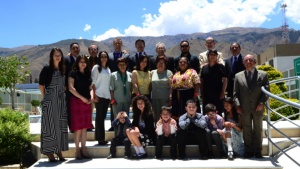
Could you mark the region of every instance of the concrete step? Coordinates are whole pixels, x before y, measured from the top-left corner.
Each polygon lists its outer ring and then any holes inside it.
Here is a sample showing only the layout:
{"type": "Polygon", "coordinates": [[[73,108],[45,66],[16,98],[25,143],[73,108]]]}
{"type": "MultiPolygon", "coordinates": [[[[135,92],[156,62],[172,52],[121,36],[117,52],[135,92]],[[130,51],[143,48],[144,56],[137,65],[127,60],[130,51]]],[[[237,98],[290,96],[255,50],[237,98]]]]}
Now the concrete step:
{"type": "MultiPolygon", "coordinates": [[[[106,145],[97,145],[97,141],[87,141],[86,145],[87,147],[88,153],[94,158],[106,158],[109,154],[110,142],[106,145]]],[[[199,157],[199,153],[198,146],[194,145],[187,145],[186,150],[186,155],[189,157],[199,157]]],[[[292,142],[286,139],[282,138],[274,138],[273,140],[279,147],[283,149],[288,147],[293,144],[292,143],[292,142]]],[[[42,158],[46,158],[46,156],[41,154],[40,151],[40,142],[33,142],[32,145],[32,150],[35,155],[38,159],[42,158]]],[[[68,158],[74,158],[75,156],[75,144],[73,143],[69,143],[69,150],[63,152],[63,155],[68,158]]],[[[268,156],[269,149],[268,145],[268,141],[267,139],[263,139],[263,144],[262,155],[264,156],[268,156]]],[[[146,146],[146,151],[149,157],[154,157],[155,155],[155,146],[146,146]]],[[[121,158],[124,157],[124,146],[117,146],[117,152],[116,156],[121,158]]],[[[163,151],[163,156],[165,157],[169,157],[170,151],[170,146],[164,146],[163,151]]],[[[273,147],[273,152],[277,154],[278,150],[274,145],[273,147]]],[[[300,137],[296,137],[298,138],[293,138],[294,140],[299,141],[300,141],[300,137]]],[[[132,153],[134,153],[135,152],[132,146],[131,147],[132,153]]],[[[216,151],[216,147],[214,145],[213,147],[213,151],[216,151]]]]}
{"type": "Polygon", "coordinates": [[[72,169],[85,168],[113,169],[166,169],[197,169],[195,168],[204,169],[247,169],[251,168],[256,169],[282,169],[282,166],[279,165],[270,158],[256,159],[235,159],[234,161],[230,161],[226,159],[218,159],[200,160],[196,158],[192,158],[184,160],[177,160],[165,159],[159,160],[151,158],[148,158],[140,160],[129,160],[121,158],[109,159],[100,158],[96,158],[88,160],[87,159],[81,160],[75,160],[74,158],[70,158],[65,162],[51,163],[47,162],[47,159],[41,159],[31,166],[30,169],[49,168],[68,168],[72,169]]]}

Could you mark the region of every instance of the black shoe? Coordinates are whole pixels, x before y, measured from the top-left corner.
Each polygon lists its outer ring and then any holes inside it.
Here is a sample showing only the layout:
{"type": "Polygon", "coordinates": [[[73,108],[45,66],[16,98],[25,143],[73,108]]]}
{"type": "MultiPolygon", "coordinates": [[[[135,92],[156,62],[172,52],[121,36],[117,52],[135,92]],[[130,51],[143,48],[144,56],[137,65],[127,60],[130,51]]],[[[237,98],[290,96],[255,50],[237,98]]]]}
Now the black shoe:
{"type": "Polygon", "coordinates": [[[182,160],[186,158],[186,155],[179,155],[178,159],[181,159],[182,160]]]}
{"type": "Polygon", "coordinates": [[[252,158],[253,157],[253,153],[249,152],[245,152],[244,157],[245,158],[252,158]]]}
{"type": "Polygon", "coordinates": [[[134,153],[131,157],[133,159],[137,159],[138,158],[138,154],[134,153]]]}
{"type": "Polygon", "coordinates": [[[107,157],[107,159],[115,158],[115,155],[111,154],[110,153],[107,157]]]}
{"type": "Polygon", "coordinates": [[[155,158],[157,159],[161,159],[161,156],[160,155],[156,155],[155,158]]]}
{"type": "Polygon", "coordinates": [[[232,161],[233,159],[234,161],[234,157],[233,154],[235,154],[231,151],[229,151],[228,154],[228,160],[232,161]]]}
{"type": "Polygon", "coordinates": [[[98,141],[98,145],[106,145],[108,142],[109,141],[98,141]]]}
{"type": "Polygon", "coordinates": [[[94,131],[92,130],[94,129],[90,128],[86,130],[89,132],[94,131]]]}
{"type": "Polygon", "coordinates": [[[138,159],[148,158],[147,157],[147,153],[142,153],[138,154],[138,159]]]}
{"type": "Polygon", "coordinates": [[[114,131],[114,129],[115,128],[111,127],[107,130],[110,131],[114,131]]]}
{"type": "Polygon", "coordinates": [[[206,155],[202,155],[201,154],[200,159],[204,160],[208,160],[208,157],[206,155]]]}
{"type": "Polygon", "coordinates": [[[262,152],[257,152],[255,153],[254,154],[255,158],[263,158],[262,154],[260,153],[262,152]]]}

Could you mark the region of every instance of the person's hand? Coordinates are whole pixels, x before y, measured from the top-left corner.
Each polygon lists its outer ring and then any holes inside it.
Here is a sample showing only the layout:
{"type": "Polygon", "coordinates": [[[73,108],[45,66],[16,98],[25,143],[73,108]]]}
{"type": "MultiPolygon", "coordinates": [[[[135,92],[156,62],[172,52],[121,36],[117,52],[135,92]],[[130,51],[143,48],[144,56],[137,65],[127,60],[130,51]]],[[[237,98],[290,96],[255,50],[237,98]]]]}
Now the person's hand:
{"type": "Polygon", "coordinates": [[[117,105],[117,103],[115,99],[111,99],[110,104],[113,105],[117,105]]]}
{"type": "Polygon", "coordinates": [[[196,103],[198,100],[198,96],[194,95],[193,98],[193,99],[196,103]]]}
{"type": "Polygon", "coordinates": [[[99,98],[98,97],[95,93],[94,95],[93,99],[94,97],[94,101],[96,104],[99,100],[99,98]]]}
{"type": "Polygon", "coordinates": [[[214,126],[216,126],[216,124],[215,119],[210,119],[210,123],[214,126]]]}
{"type": "Polygon", "coordinates": [[[232,126],[233,128],[237,126],[236,125],[235,123],[229,123],[231,124],[231,128],[232,126]]]}
{"type": "Polygon", "coordinates": [[[231,122],[225,122],[224,125],[226,129],[230,129],[232,127],[231,122]]]}
{"type": "Polygon", "coordinates": [[[243,111],[241,106],[237,106],[237,113],[242,114],[242,110],[243,111]]]}
{"type": "Polygon", "coordinates": [[[260,103],[260,104],[257,105],[256,111],[259,112],[257,111],[262,111],[264,106],[264,105],[260,103]]]}
{"type": "Polygon", "coordinates": [[[220,95],[220,100],[223,100],[225,97],[225,95],[222,91],[220,95]]]}
{"type": "Polygon", "coordinates": [[[81,99],[83,103],[88,104],[92,103],[89,101],[89,100],[84,97],[81,98],[81,99]]]}
{"type": "Polygon", "coordinates": [[[158,125],[157,128],[157,135],[162,135],[163,134],[162,125],[158,125]]]}

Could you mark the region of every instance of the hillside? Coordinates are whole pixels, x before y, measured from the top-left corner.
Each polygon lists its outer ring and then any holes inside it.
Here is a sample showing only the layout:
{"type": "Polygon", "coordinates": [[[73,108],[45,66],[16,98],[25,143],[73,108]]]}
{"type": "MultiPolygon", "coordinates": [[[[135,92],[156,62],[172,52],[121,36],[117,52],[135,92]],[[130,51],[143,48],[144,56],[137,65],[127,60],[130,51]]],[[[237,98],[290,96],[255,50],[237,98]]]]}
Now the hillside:
{"type": "MultiPolygon", "coordinates": [[[[135,37],[131,36],[127,37],[122,37],[124,47],[130,54],[134,54],[135,48],[134,44],[135,40],[141,38],[145,40],[146,44],[145,50],[147,54],[155,55],[155,46],[157,42],[163,42],[166,46],[167,50],[166,55],[175,57],[180,54],[179,46],[180,40],[189,40],[191,46],[190,51],[192,54],[197,55],[201,52],[205,51],[205,40],[208,36],[212,36],[217,41],[216,48],[218,51],[222,52],[224,57],[230,56],[229,46],[233,42],[238,42],[241,46],[243,55],[250,53],[257,55],[263,52],[268,48],[276,44],[280,44],[282,32],[279,28],[274,29],[256,28],[243,28],[235,27],[233,28],[229,28],[222,30],[205,33],[183,34],[173,35],[175,36],[168,35],[157,37],[135,37]]],[[[78,42],[81,49],[81,54],[89,54],[87,49],[90,44],[94,44],[98,45],[100,51],[105,50],[110,53],[113,49],[112,42],[114,38],[111,38],[100,42],[83,39],[70,39],[64,40],[51,44],[32,46],[24,46],[16,48],[0,48],[0,56],[10,56],[15,54],[19,56],[26,56],[30,63],[29,67],[32,73],[33,79],[38,78],[39,73],[43,65],[47,64],[50,51],[53,47],[60,47],[65,55],[69,52],[69,45],[73,42],[78,42]]],[[[300,43],[300,31],[290,30],[290,35],[291,43],[300,43]]]]}

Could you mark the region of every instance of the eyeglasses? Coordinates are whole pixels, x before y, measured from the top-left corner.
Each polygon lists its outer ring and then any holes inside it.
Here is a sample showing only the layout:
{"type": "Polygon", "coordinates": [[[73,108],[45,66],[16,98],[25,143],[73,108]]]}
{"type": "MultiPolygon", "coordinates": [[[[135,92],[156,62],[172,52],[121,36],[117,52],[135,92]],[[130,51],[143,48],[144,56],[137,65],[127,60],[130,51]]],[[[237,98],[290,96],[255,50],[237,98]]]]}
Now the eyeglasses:
{"type": "Polygon", "coordinates": [[[211,117],[215,115],[215,113],[210,113],[212,114],[206,114],[211,117]]]}
{"type": "Polygon", "coordinates": [[[79,49],[79,47],[72,47],[72,49],[79,49]]]}
{"type": "Polygon", "coordinates": [[[90,48],[90,51],[97,51],[97,48],[90,48]]]}
{"type": "Polygon", "coordinates": [[[84,63],[85,64],[87,62],[83,61],[78,62],[80,63],[84,63]]]}
{"type": "Polygon", "coordinates": [[[186,48],[190,46],[188,45],[182,45],[180,47],[182,48],[186,48]]]}

